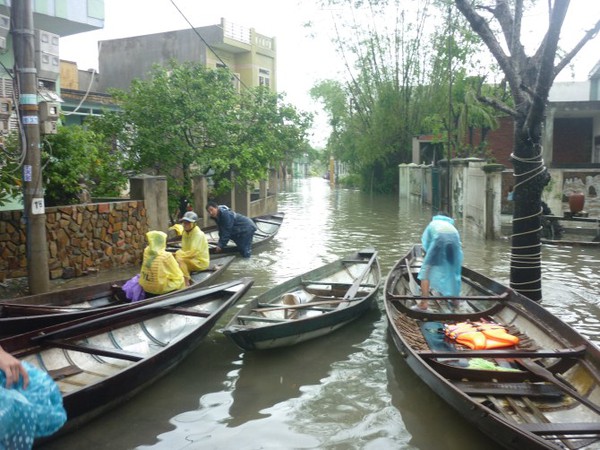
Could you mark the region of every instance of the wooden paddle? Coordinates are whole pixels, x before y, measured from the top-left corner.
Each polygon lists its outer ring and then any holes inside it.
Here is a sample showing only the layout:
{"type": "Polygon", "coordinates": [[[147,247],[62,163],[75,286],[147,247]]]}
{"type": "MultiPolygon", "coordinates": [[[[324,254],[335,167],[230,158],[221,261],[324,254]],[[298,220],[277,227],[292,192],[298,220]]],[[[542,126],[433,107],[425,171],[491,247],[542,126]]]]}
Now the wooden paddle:
{"type": "Polygon", "coordinates": [[[588,407],[598,414],[600,414],[600,405],[593,402],[560,380],[550,371],[535,362],[528,359],[516,359],[515,361],[517,362],[532,373],[553,384],[567,394],[588,407]]]}
{"type": "Polygon", "coordinates": [[[373,251],[372,255],[366,265],[365,269],[362,273],[353,283],[344,296],[344,300],[352,299],[356,294],[361,287],[362,281],[367,274],[371,271],[372,266],[375,262],[378,253],[375,251],[373,251]]]}

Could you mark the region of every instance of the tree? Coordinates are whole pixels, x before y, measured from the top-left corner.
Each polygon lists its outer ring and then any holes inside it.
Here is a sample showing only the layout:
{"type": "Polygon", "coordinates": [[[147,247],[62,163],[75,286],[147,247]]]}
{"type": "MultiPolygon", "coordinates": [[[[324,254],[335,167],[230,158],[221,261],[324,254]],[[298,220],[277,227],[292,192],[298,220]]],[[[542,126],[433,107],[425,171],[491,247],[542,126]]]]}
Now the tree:
{"type": "Polygon", "coordinates": [[[133,80],[129,91],[112,91],[121,106],[122,140],[124,136],[127,142],[127,169],[166,176],[168,181],[170,205],[174,208],[182,196],[187,198],[191,193],[191,180],[193,175],[210,173],[217,193],[230,191],[233,183],[246,187],[252,182],[266,178],[268,170],[284,158],[285,154],[302,147],[311,120],[309,116],[284,103],[282,96],[260,87],[238,93],[232,82],[233,73],[226,69],[210,69],[199,63],[171,63],[166,66],[156,66],[146,80],[133,80]]]}
{"type": "Polygon", "coordinates": [[[329,115],[333,131],[328,144],[328,150],[338,159],[349,164],[354,172],[361,175],[363,188],[382,192],[394,190],[397,184],[397,163],[411,161],[411,143],[422,116],[419,107],[419,87],[425,78],[425,55],[430,53],[425,36],[429,3],[414,6],[392,1],[355,2],[351,0],[323,0],[327,4],[334,6],[346,16],[334,22],[337,50],[343,59],[347,81],[343,83],[325,82],[316,85],[312,93],[313,97],[322,100],[329,115]]]}
{"type": "Polygon", "coordinates": [[[81,203],[84,191],[97,196],[117,196],[126,183],[127,179],[124,173],[120,169],[121,165],[118,154],[111,154],[105,146],[102,136],[92,131],[86,130],[80,126],[60,126],[57,134],[44,136],[42,155],[45,195],[45,203],[49,206],[55,206],[81,203]]]}
{"type": "Polygon", "coordinates": [[[550,177],[542,161],[541,140],[542,126],[549,92],[555,78],[562,69],[567,66],[580,49],[600,31],[600,20],[586,32],[572,49],[559,58],[558,47],[561,31],[569,6],[569,0],[548,0],[549,12],[549,24],[540,45],[532,55],[527,55],[521,36],[525,0],[454,0],[457,7],[486,45],[503,72],[513,101],[514,108],[495,98],[481,99],[515,118],[513,160],[515,179],[513,228],[510,283],[515,290],[537,301],[542,299],[541,278],[541,244],[540,240],[541,194],[550,177]],[[498,40],[498,36],[503,36],[504,44],[498,40]]]}

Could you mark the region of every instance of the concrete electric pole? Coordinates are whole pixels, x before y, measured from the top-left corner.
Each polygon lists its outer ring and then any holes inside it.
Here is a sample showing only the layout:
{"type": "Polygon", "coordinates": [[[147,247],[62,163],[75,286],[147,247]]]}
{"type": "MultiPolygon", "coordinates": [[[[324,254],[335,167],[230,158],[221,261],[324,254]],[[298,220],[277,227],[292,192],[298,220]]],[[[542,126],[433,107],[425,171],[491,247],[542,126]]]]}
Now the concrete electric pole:
{"type": "Polygon", "coordinates": [[[24,211],[23,215],[26,225],[26,240],[29,290],[31,294],[47,292],[49,287],[48,249],[46,235],[46,221],[42,183],[39,122],[37,94],[37,72],[35,66],[35,49],[33,15],[33,0],[12,1],[11,10],[12,17],[11,24],[15,62],[15,72],[18,88],[20,131],[26,154],[23,167],[22,177],[23,181],[24,211]]]}

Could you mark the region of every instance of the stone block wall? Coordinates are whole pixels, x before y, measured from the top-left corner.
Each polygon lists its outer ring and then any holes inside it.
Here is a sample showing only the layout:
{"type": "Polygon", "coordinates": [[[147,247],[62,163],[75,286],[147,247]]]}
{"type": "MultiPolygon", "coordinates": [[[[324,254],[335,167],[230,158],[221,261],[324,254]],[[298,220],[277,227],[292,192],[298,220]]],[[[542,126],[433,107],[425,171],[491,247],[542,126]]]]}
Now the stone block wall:
{"type": "MultiPolygon", "coordinates": [[[[145,235],[148,230],[146,212],[143,201],[122,201],[107,203],[97,203],[46,208],[46,231],[48,246],[49,277],[53,279],[70,276],[79,276],[91,270],[109,269],[141,263],[145,244],[145,235]]],[[[21,211],[0,211],[0,280],[27,276],[26,233],[21,211]]]]}

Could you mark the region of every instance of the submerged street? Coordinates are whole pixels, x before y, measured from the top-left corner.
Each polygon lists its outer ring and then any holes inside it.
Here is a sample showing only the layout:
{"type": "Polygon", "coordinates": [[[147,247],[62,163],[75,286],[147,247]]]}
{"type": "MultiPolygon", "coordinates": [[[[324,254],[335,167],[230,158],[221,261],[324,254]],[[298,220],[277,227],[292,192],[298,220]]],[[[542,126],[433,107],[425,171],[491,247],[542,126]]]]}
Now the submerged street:
{"type": "MultiPolygon", "coordinates": [[[[119,408],[111,410],[79,430],[40,447],[44,449],[259,449],[270,448],[443,449],[456,450],[496,449],[497,445],[462,419],[413,374],[396,350],[388,336],[381,292],[378,299],[379,307],[357,321],[326,337],[295,346],[272,351],[244,353],[218,331],[235,312],[227,313],[193,354],[168,375],[119,408]]],[[[325,179],[296,179],[283,189],[278,200],[279,210],[285,213],[284,223],[275,239],[248,260],[237,258],[221,280],[252,276],[255,284],[241,303],[289,278],[362,248],[373,247],[378,249],[383,278],[393,265],[420,237],[431,216],[430,208],[413,201],[331,187],[325,179]]],[[[600,345],[599,276],[596,270],[600,257],[600,251],[595,248],[543,247],[543,305],[596,343],[600,345]]],[[[472,229],[458,220],[464,249],[465,265],[507,284],[509,278],[510,240],[485,241],[472,229]]]]}

